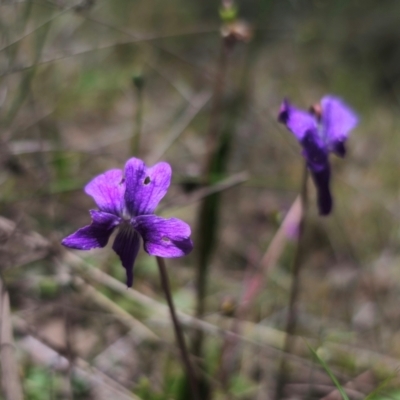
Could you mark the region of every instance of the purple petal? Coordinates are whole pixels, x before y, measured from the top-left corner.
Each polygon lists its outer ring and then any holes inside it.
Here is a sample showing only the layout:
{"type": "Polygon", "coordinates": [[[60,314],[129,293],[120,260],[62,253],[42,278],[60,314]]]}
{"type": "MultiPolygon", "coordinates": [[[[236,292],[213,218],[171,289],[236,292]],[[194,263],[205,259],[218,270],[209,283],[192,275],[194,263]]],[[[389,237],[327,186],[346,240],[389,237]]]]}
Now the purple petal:
{"type": "Polygon", "coordinates": [[[89,250],[93,248],[100,248],[105,247],[111,234],[115,228],[120,222],[120,219],[114,215],[96,210],[91,210],[90,212],[92,219],[91,225],[83,227],[74,233],[63,239],[61,243],[65,246],[70,248],[82,250],[89,250]]]}
{"type": "Polygon", "coordinates": [[[142,160],[136,158],[132,158],[125,164],[125,171],[126,185],[125,200],[127,208],[132,216],[147,214],[152,214],[160,201],[166,193],[170,184],[171,176],[171,168],[169,164],[164,162],[159,163],[148,169],[142,160]]]}
{"type": "Polygon", "coordinates": [[[328,162],[324,169],[319,169],[321,170],[315,171],[311,170],[311,174],[317,189],[317,202],[320,215],[327,215],[331,213],[333,202],[330,190],[330,166],[328,162]]]}
{"type": "Polygon", "coordinates": [[[331,144],[331,151],[333,152],[340,157],[342,157],[343,158],[346,154],[345,140],[342,141],[338,140],[332,143],[331,144]]]}
{"type": "Polygon", "coordinates": [[[122,226],[115,239],[113,246],[113,250],[117,253],[120,258],[122,264],[126,271],[127,286],[131,287],[133,283],[133,269],[134,263],[138,253],[140,245],[140,239],[139,234],[129,225],[122,226]]]}
{"type": "Polygon", "coordinates": [[[326,142],[334,152],[340,156],[344,156],[345,152],[343,143],[347,138],[350,131],[355,128],[358,123],[358,118],[354,111],[339,98],[330,95],[322,98],[321,102],[322,112],[322,123],[324,130],[326,142]]]}
{"type": "Polygon", "coordinates": [[[169,258],[179,257],[190,253],[193,248],[193,244],[190,238],[191,230],[188,224],[176,218],[165,219],[154,215],[145,215],[134,218],[132,221],[133,226],[141,235],[144,241],[144,250],[151,255],[169,258]]]}
{"type": "Polygon", "coordinates": [[[85,192],[92,197],[101,211],[103,211],[120,216],[122,215],[124,208],[124,202],[125,184],[123,178],[122,171],[118,169],[112,169],[96,177],[86,185],[85,192]]]}
{"type": "Polygon", "coordinates": [[[324,169],[328,163],[328,152],[324,144],[316,133],[310,131],[305,134],[301,143],[303,147],[303,156],[307,159],[307,164],[312,171],[318,171],[324,169]]]}
{"type": "Polygon", "coordinates": [[[279,122],[284,123],[289,130],[296,136],[299,141],[303,140],[304,137],[307,132],[317,132],[317,122],[315,117],[311,114],[307,112],[298,109],[292,106],[289,101],[285,99],[282,104],[280,110],[278,118],[279,122]]]}
{"type": "Polygon", "coordinates": [[[330,183],[330,168],[327,150],[319,137],[308,132],[304,137],[301,143],[303,147],[303,154],[307,161],[307,165],[311,172],[311,174],[317,189],[317,201],[320,215],[328,215],[332,208],[332,198],[329,187],[330,183]]]}

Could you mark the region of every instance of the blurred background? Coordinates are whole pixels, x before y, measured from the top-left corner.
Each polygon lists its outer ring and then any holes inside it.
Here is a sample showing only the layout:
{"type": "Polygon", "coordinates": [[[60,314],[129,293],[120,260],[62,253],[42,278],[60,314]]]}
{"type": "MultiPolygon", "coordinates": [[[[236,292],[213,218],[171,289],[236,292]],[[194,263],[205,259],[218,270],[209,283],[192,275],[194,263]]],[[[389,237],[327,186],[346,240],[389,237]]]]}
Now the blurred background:
{"type": "Polygon", "coordinates": [[[62,238],[90,222],[89,210],[96,206],[83,190],[84,184],[107,169],[120,168],[135,154],[151,165],[162,159],[173,167],[173,183],[157,214],[178,217],[191,224],[195,249],[187,258],[166,260],[174,297],[193,357],[207,390],[201,399],[273,399],[282,359],[288,364],[282,399],[339,399],[328,371],[336,377],[351,399],[400,399],[400,382],[397,374],[400,363],[399,175],[400,1],[346,0],[249,0],[236,2],[160,0],[0,0],[0,261],[2,303],[1,344],[14,340],[16,352],[1,354],[3,398],[8,400],[7,381],[19,380],[25,399],[147,399],[152,400],[191,399],[185,388],[185,381],[154,259],[142,250],[136,262],[134,290],[126,290],[124,269],[110,246],[89,252],[69,251],[59,245],[62,238]],[[360,123],[348,139],[348,154],[343,160],[332,157],[332,186],[335,204],[331,217],[318,217],[313,184],[309,185],[310,202],[302,244],[296,331],[290,353],[283,352],[297,226],[301,213],[294,202],[301,188],[303,160],[298,142],[276,119],[283,97],[306,110],[328,92],[342,97],[360,115],[360,123]],[[200,327],[189,315],[205,321],[200,327]],[[303,337],[318,355],[312,355],[303,337]]]}

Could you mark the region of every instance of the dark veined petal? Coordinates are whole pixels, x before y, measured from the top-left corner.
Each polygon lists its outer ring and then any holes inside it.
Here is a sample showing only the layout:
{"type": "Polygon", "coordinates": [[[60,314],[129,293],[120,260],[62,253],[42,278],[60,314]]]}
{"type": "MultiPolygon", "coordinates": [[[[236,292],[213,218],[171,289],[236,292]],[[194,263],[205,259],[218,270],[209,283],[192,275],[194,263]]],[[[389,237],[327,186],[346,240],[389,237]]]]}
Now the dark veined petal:
{"type": "Polygon", "coordinates": [[[330,150],[340,157],[342,157],[343,158],[346,154],[345,140],[337,140],[333,142],[332,142],[330,146],[330,150]]]}
{"type": "Polygon", "coordinates": [[[317,171],[311,170],[311,174],[317,189],[317,202],[320,215],[326,215],[330,214],[331,210],[332,210],[333,202],[330,190],[330,166],[328,162],[324,168],[317,171]]]}
{"type": "Polygon", "coordinates": [[[345,155],[344,143],[348,136],[351,130],[355,128],[358,123],[358,118],[352,109],[339,98],[334,96],[329,95],[322,98],[321,102],[322,112],[322,124],[325,136],[325,140],[328,145],[330,150],[342,157],[345,155]]]}
{"type": "Polygon", "coordinates": [[[302,141],[306,133],[311,131],[317,134],[317,121],[315,117],[311,114],[307,112],[298,109],[294,107],[290,104],[288,100],[284,100],[281,106],[278,118],[279,122],[284,123],[289,130],[294,134],[299,141],[302,141]]]}
{"type": "Polygon", "coordinates": [[[181,220],[174,218],[166,219],[153,215],[145,215],[134,218],[132,221],[133,226],[141,235],[144,241],[144,250],[151,255],[169,258],[180,257],[185,255],[191,252],[193,248],[193,244],[190,238],[191,232],[190,226],[181,220]]]}
{"type": "Polygon", "coordinates": [[[311,170],[316,171],[324,169],[328,162],[328,152],[325,145],[319,137],[313,131],[308,131],[304,136],[301,142],[303,149],[303,156],[307,159],[307,164],[311,170]]]}
{"type": "Polygon", "coordinates": [[[332,197],[330,191],[330,167],[329,163],[328,152],[324,146],[324,145],[319,137],[314,135],[312,132],[307,132],[301,142],[303,149],[303,154],[307,161],[307,165],[310,171],[317,189],[317,201],[320,215],[328,215],[332,208],[332,197]]]}
{"type": "Polygon", "coordinates": [[[126,271],[126,282],[128,287],[131,287],[133,284],[133,271],[134,263],[138,253],[140,245],[140,237],[138,233],[134,230],[130,224],[124,224],[119,231],[115,239],[113,246],[113,250],[117,253],[120,258],[122,264],[126,271]]]}
{"type": "Polygon", "coordinates": [[[92,224],[84,227],[74,233],[63,239],[61,243],[65,246],[70,248],[82,250],[89,250],[95,248],[103,248],[107,243],[111,234],[115,228],[120,223],[120,219],[114,215],[101,211],[91,210],[92,224]]]}
{"type": "Polygon", "coordinates": [[[128,211],[132,216],[136,216],[146,214],[152,214],[160,201],[166,193],[170,184],[171,176],[171,168],[169,164],[165,162],[159,163],[148,169],[142,160],[135,158],[130,158],[125,165],[125,176],[126,182],[125,201],[128,211]]]}
{"type": "Polygon", "coordinates": [[[124,208],[124,202],[125,184],[123,179],[122,170],[116,169],[112,169],[96,177],[85,186],[85,192],[93,198],[100,210],[116,215],[121,216],[124,208]]]}

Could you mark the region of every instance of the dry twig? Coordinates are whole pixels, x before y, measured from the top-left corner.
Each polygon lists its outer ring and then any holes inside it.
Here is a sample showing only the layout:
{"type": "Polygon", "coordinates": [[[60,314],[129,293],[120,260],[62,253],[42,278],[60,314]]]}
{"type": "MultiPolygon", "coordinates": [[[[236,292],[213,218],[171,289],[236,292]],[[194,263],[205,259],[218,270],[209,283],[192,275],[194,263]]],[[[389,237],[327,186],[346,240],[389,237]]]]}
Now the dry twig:
{"type": "Polygon", "coordinates": [[[23,400],[23,394],[19,376],[18,367],[15,357],[15,348],[13,340],[12,325],[11,323],[9,295],[2,279],[0,279],[0,299],[1,303],[0,308],[1,312],[0,327],[0,354],[1,376],[1,383],[4,395],[6,400],[23,400]]]}

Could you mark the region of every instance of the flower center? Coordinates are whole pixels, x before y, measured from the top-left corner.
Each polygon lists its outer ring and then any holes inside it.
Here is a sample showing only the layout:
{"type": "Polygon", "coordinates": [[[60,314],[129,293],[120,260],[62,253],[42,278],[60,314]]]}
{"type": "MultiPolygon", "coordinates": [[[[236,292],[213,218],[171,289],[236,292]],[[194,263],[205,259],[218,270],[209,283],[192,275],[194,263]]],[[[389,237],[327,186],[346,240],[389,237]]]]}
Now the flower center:
{"type": "Polygon", "coordinates": [[[123,222],[129,222],[132,217],[131,216],[129,212],[125,206],[122,212],[121,219],[122,217],[123,222]]]}
{"type": "Polygon", "coordinates": [[[310,112],[315,118],[317,122],[318,130],[318,136],[325,144],[326,140],[325,132],[322,121],[323,115],[323,110],[321,104],[322,103],[315,103],[315,104],[311,106],[309,110],[310,112]]]}
{"type": "Polygon", "coordinates": [[[323,113],[321,104],[320,103],[316,103],[310,107],[310,111],[315,117],[319,123],[321,122],[323,113]]]}

